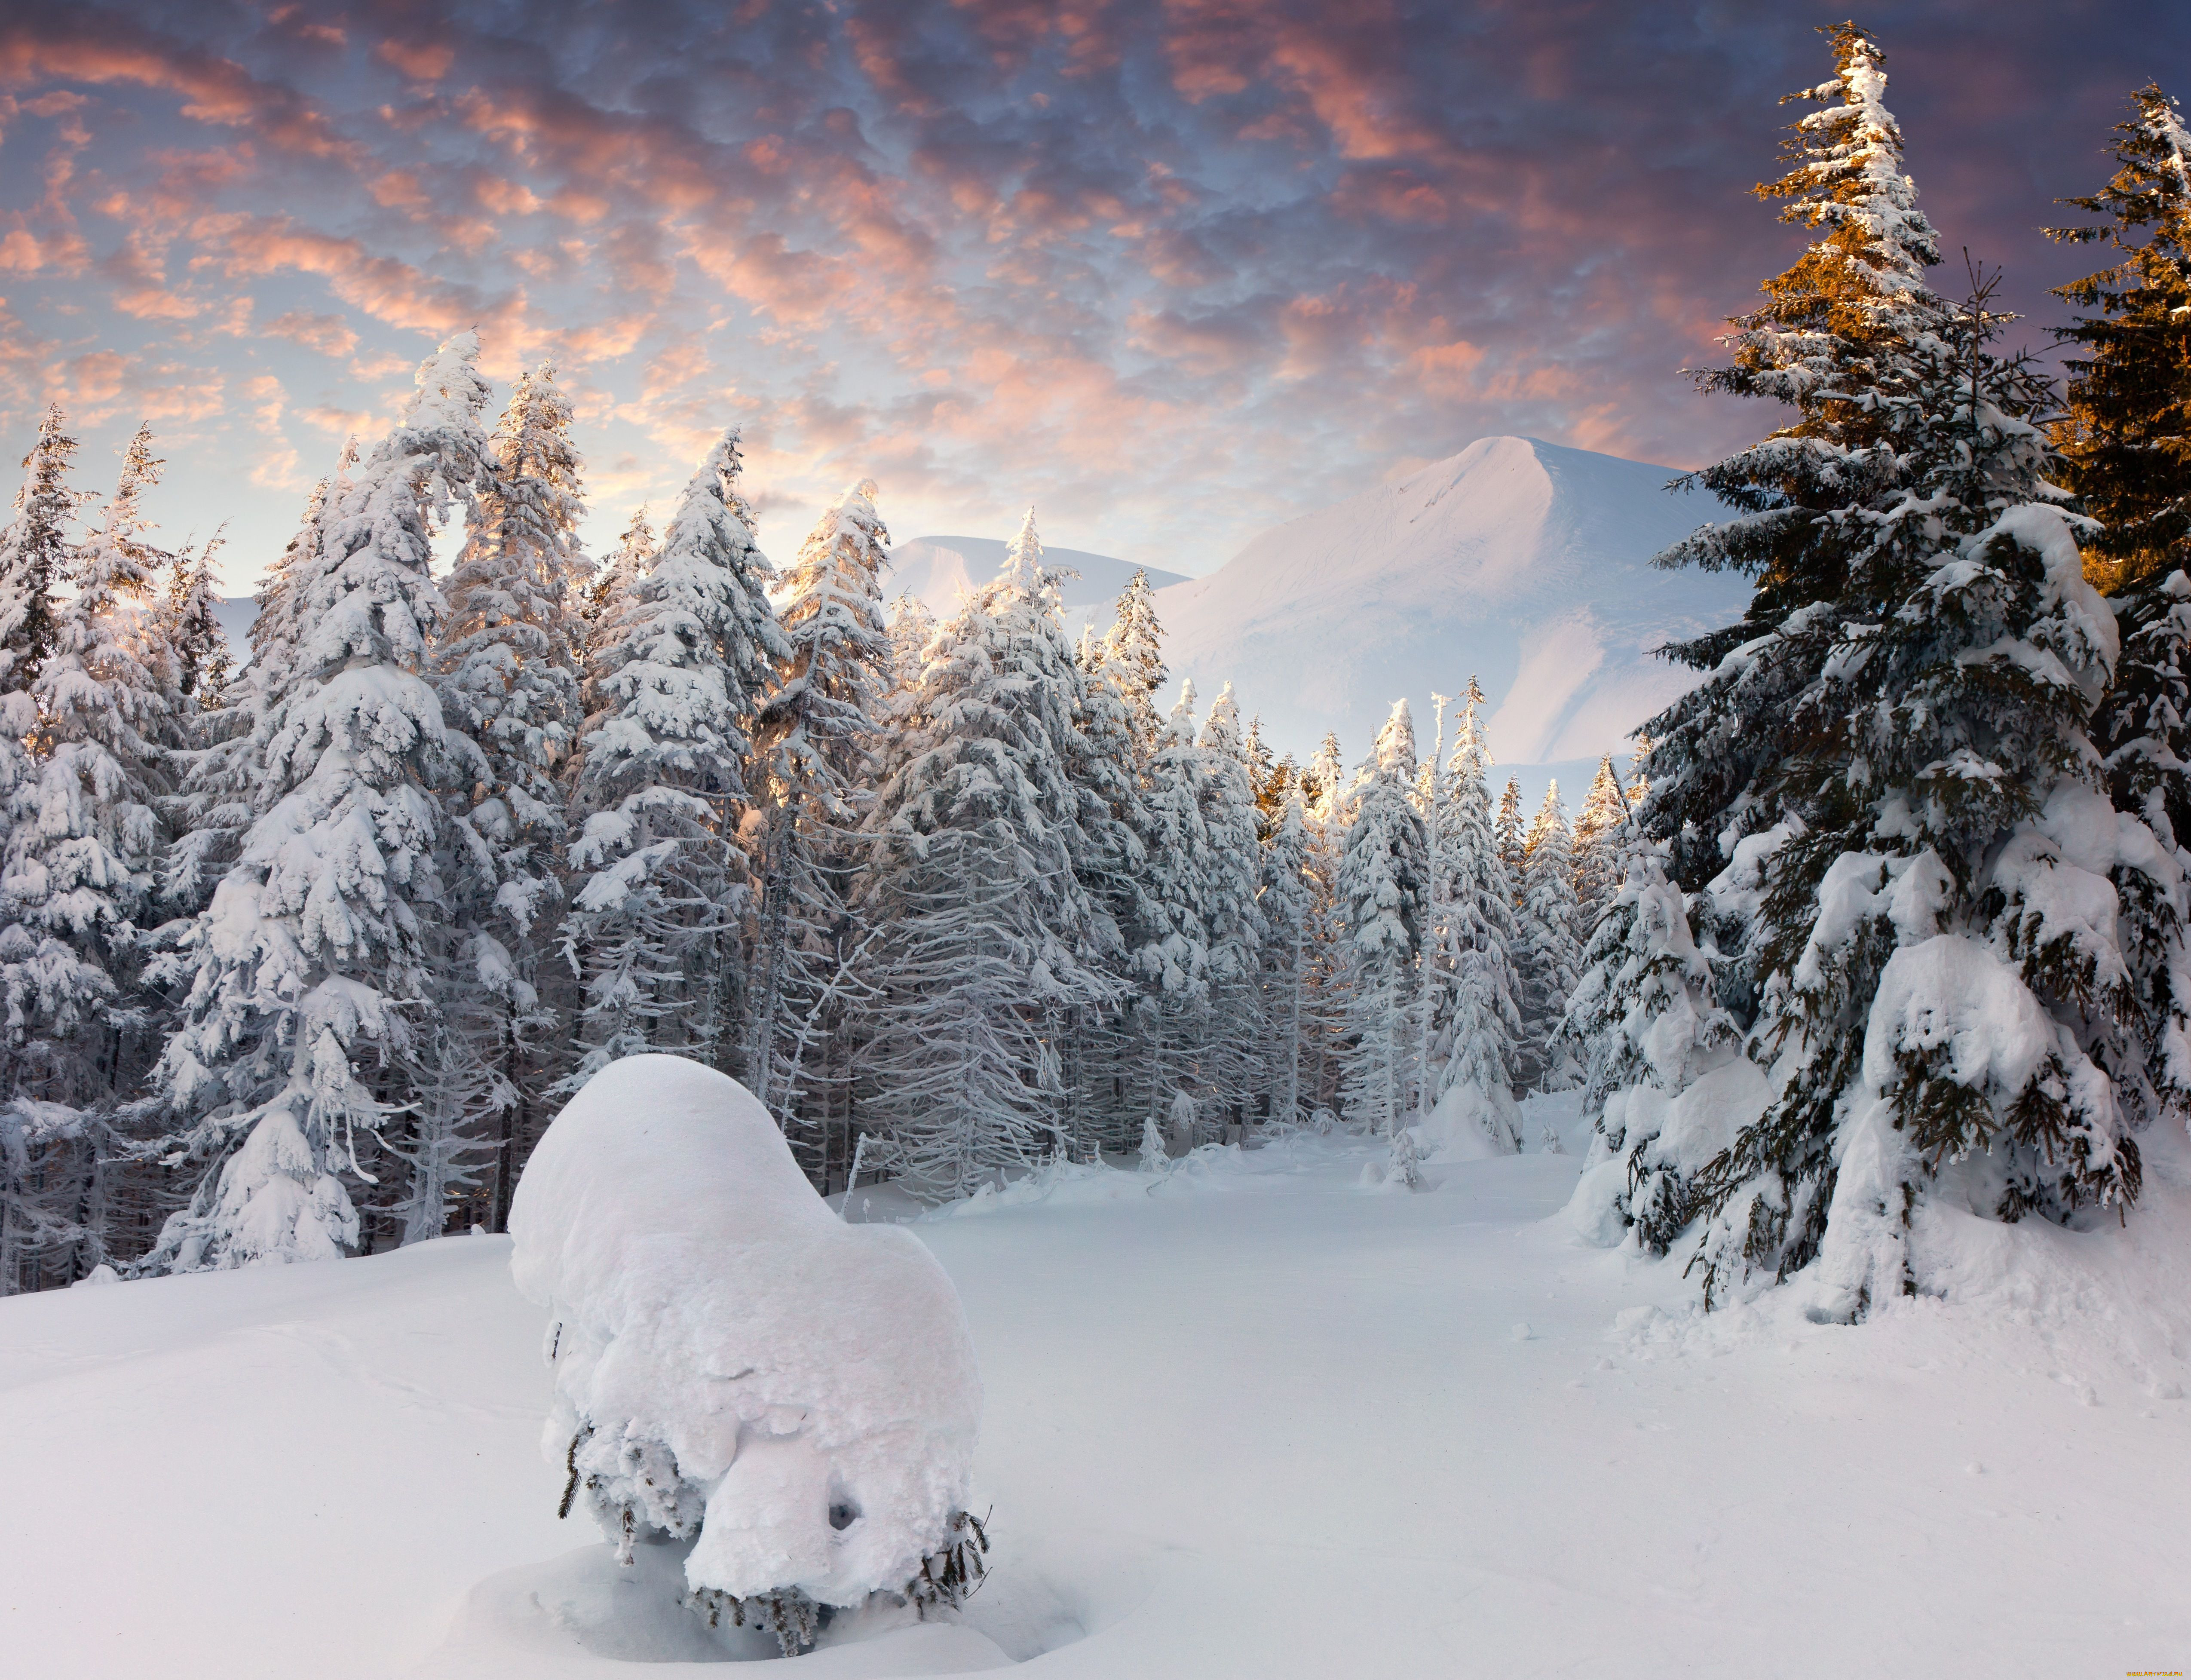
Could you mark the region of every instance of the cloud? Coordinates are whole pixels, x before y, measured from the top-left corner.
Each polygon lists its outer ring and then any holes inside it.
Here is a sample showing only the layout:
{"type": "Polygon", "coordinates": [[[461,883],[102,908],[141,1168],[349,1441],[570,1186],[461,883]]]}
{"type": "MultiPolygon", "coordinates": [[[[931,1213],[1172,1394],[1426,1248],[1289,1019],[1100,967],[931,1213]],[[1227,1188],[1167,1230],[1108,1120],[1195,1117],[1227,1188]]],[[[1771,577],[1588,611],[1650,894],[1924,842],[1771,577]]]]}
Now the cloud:
{"type": "MultiPolygon", "coordinates": [[[[14,14],[0,24],[0,133],[21,167],[0,204],[0,421],[20,430],[41,393],[67,390],[112,426],[151,403],[179,435],[168,487],[248,527],[338,435],[385,423],[424,348],[457,327],[479,327],[495,379],[552,354],[579,402],[598,522],[611,536],[635,498],[673,493],[716,428],[741,419],[775,542],[851,476],[886,476],[896,507],[1000,522],[1028,494],[1067,522],[1057,540],[1201,568],[1255,527],[1494,431],[1515,431],[1691,465],[1771,424],[1772,416],[1695,397],[1682,372],[1713,356],[1712,331],[1790,256],[1795,241],[1746,190],[1771,165],[1781,92],[1824,74],[1824,49],[1804,20],[1762,9],[1635,7],[1595,0],[1436,8],[1381,0],[852,0],[828,8],[627,0],[613,31],[578,0],[505,7],[368,0],[242,9],[211,0],[132,0],[14,14]]],[[[2149,62],[2191,55],[2191,18],[2057,20],[2036,0],[2000,0],[1978,37],[1956,8],[1885,0],[1875,15],[1925,207],[1955,245],[2004,261],[2038,340],[2080,256],[2037,239],[2055,196],[2098,184],[2098,145],[2149,62]]],[[[279,504],[254,540],[276,553],[295,510],[279,504]]]]}

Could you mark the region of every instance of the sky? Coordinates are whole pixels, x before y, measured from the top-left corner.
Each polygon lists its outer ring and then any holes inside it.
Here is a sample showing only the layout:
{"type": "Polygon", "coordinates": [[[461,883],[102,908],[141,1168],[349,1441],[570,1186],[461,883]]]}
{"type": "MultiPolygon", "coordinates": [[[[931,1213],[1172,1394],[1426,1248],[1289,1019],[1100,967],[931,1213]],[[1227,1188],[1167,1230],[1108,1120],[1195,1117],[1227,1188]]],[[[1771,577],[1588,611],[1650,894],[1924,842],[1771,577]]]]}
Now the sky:
{"type": "MultiPolygon", "coordinates": [[[[351,433],[367,442],[399,413],[418,360],[443,335],[475,327],[499,397],[519,370],[549,358],[576,405],[594,546],[605,550],[640,502],[662,510],[723,426],[741,425],[765,550],[781,562],[844,484],[872,476],[894,533],[1008,536],[1030,503],[1049,541],[1198,575],[1257,531],[1504,432],[1689,468],[1769,430],[1771,413],[1692,392],[1683,370],[1710,364],[1714,333],[1801,244],[1748,189],[1773,174],[1782,94],[1831,75],[1819,14],[1782,3],[1285,3],[1285,0],[747,0],[245,5],[195,0],[113,6],[0,4],[0,449],[12,463],[56,399],[82,442],[80,481],[103,488],[140,419],[168,464],[151,510],[171,542],[227,525],[230,587],[252,587],[351,433]]],[[[2191,95],[2191,6],[2047,0],[1873,7],[1912,176],[1958,276],[1962,247],[2007,271],[2003,295],[2035,344],[2063,316],[2046,290],[2092,265],[2039,232],[2109,173],[2103,150],[2133,87],[2174,76],[2191,95]]]]}

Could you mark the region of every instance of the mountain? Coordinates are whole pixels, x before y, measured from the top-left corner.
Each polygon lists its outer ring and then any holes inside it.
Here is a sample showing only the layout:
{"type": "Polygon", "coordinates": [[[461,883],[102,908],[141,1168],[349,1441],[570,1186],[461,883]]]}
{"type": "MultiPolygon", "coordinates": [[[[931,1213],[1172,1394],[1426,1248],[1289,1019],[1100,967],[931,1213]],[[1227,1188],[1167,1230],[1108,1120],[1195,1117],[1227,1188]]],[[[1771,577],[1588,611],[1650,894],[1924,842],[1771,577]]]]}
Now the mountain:
{"type": "MultiPolygon", "coordinates": [[[[1726,509],[1706,494],[1667,494],[1670,470],[1518,437],[1490,437],[1398,481],[1261,533],[1214,574],[1163,589],[1155,598],[1172,676],[1192,678],[1205,698],[1228,679],[1275,749],[1305,756],[1334,728],[1350,766],[1365,754],[1397,697],[1411,700],[1422,750],[1430,749],[1431,692],[1460,693],[1474,674],[1491,700],[1490,745],[1503,766],[1537,766],[1568,778],[1606,751],[1625,752],[1626,734],[1697,681],[1694,673],[1651,657],[1656,646],[1733,621],[1750,593],[1739,577],[1652,569],[1649,556],[1726,509]]],[[[1567,789],[1571,812],[1585,789],[1567,789]]],[[[1543,778],[1524,776],[1533,797],[1543,778]]]]}
{"type": "MultiPolygon", "coordinates": [[[[1004,563],[1007,544],[1002,539],[954,536],[930,536],[908,540],[891,550],[891,570],[883,581],[885,595],[892,600],[907,592],[925,602],[941,621],[956,614],[963,598],[995,577],[1004,563]]],[[[1080,576],[1067,582],[1061,594],[1067,619],[1075,633],[1091,618],[1099,630],[1107,626],[1112,607],[1136,569],[1147,569],[1151,587],[1160,589],[1190,581],[1181,574],[1135,566],[1113,557],[1045,545],[1045,560],[1052,567],[1074,569],[1080,576]]]]}

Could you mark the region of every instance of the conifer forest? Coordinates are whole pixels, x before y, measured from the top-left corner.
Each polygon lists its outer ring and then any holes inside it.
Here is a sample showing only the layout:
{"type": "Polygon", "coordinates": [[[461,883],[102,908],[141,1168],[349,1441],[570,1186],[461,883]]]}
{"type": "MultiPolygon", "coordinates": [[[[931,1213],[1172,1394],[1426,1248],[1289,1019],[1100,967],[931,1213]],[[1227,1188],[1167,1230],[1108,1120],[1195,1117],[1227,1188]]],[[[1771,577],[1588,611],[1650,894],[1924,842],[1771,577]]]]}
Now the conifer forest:
{"type": "Polygon", "coordinates": [[[2177,105],[2148,86],[2113,139],[2117,168],[2050,236],[2092,246],[2103,265],[2071,288],[2065,384],[1998,346],[2009,312],[1991,271],[1944,253],[1909,183],[1874,42],[1848,26],[1766,193],[1813,242],[1729,328],[1704,390],[1778,403],[1788,423],[1693,477],[1728,509],[1657,562],[1739,572],[1755,589],[1741,620],[1662,652],[1698,679],[1568,810],[1556,788],[1532,812],[1499,771],[1481,687],[1397,698],[1377,738],[1276,757],[1231,692],[1167,694],[1164,629],[1138,577],[1100,633],[1069,639],[1032,509],[999,572],[945,622],[889,587],[885,500],[872,480],[846,485],[791,557],[761,555],[735,425],[605,555],[583,552],[584,445],[551,364],[492,390],[468,333],[426,356],[401,423],[344,449],[267,573],[243,663],[214,624],[219,540],[162,548],[160,439],[140,428],[111,487],[89,483],[59,405],[39,424],[0,550],[6,1108],[0,1109],[0,1287],[376,1250],[505,1219],[546,1122],[599,1069],[639,1050],[669,1051],[735,1076],[766,1107],[817,1189],[892,1179],[935,1201],[1043,1162],[1182,1151],[1275,1126],[1343,1124],[1392,1140],[1396,1175],[1440,1144],[1524,1149],[1519,1096],[1580,1089],[1604,1219],[1652,1251],[1692,1250],[1706,1297],[1819,1264],[1848,1314],[1910,1284],[1904,1212],[1943,1170],[1978,1159],[2001,1219],[2135,1210],[2143,1132],[2191,1096],[2183,647],[2191,629],[2191,448],[2182,436],[2191,301],[2191,145],[2177,105]]]}
{"type": "Polygon", "coordinates": [[[0,1673],[122,1680],[617,1680],[637,1664],[799,1661],[835,1680],[1004,1672],[1129,1680],[1609,1675],[1656,1680],[2181,1673],[2191,1639],[2191,9],[1892,0],[1863,24],[1722,5],[1335,6],[1328,0],[88,1],[0,15],[0,1673]]]}

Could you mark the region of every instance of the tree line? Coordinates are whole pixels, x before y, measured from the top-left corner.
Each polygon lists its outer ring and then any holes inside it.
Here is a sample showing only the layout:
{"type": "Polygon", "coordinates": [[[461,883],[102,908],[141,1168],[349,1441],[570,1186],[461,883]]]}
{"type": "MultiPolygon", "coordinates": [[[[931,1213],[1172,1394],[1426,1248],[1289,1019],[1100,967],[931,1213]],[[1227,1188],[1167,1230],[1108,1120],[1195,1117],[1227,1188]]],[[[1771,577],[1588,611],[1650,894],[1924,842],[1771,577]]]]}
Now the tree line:
{"type": "Polygon", "coordinates": [[[1423,756],[1404,701],[1357,769],[1329,738],[1308,766],[1274,756],[1229,693],[1158,709],[1167,681],[1151,589],[1137,574],[1106,635],[1071,641],[1031,511],[999,573],[942,624],[910,597],[885,607],[888,538],[869,480],[845,489],[782,569],[760,554],[735,430],[714,444],[657,531],[643,509],[600,565],[582,552],[583,466],[551,367],[521,376],[494,426],[471,335],[428,356],[401,423],[318,486],[259,592],[248,665],[231,672],[213,609],[215,543],[163,552],[145,506],[162,466],[141,428],[102,508],[70,487],[73,445],[57,407],[45,416],[0,553],[0,691],[14,724],[0,751],[8,854],[0,882],[0,976],[9,1003],[0,1153],[0,1276],[12,1290],[67,1284],[103,1265],[146,1273],[365,1251],[504,1220],[516,1175],[559,1104],[604,1064],[639,1050],[670,1050],[733,1073],[766,1103],[822,1188],[862,1170],[944,1198],[1039,1159],[1196,1142],[1333,1106],[1389,1130],[1465,1085],[1490,1147],[1520,1147],[1514,1091],[1539,1081],[1625,798],[1608,762],[1574,834],[1555,790],[1525,829],[1515,784],[1494,816],[1475,685],[1423,756]],[[436,577],[430,544],[443,521],[463,528],[454,563],[436,577]]]}

